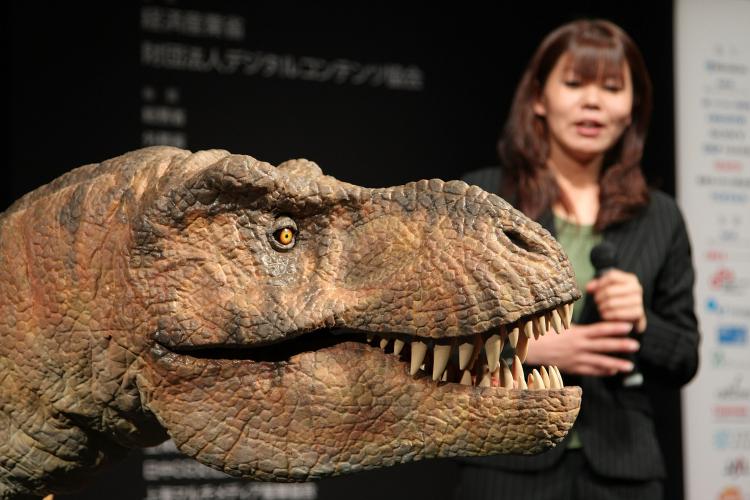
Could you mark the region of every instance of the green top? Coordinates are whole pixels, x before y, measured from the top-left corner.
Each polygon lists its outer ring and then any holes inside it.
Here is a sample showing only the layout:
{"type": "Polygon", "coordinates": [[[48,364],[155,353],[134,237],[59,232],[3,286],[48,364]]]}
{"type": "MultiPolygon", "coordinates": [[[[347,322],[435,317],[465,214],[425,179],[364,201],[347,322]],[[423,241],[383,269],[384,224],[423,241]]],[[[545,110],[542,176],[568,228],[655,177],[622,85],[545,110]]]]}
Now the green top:
{"type": "MultiPolygon", "coordinates": [[[[578,322],[586,299],[585,286],[595,276],[595,270],[590,259],[590,253],[592,248],[602,241],[602,235],[594,230],[593,225],[580,225],[555,215],[554,222],[558,241],[567,255],[575,272],[577,284],[582,293],[582,297],[576,302],[573,317],[573,322],[578,322]]],[[[573,429],[567,448],[571,449],[582,448],[582,443],[577,432],[573,429]]]]}
{"type": "Polygon", "coordinates": [[[558,240],[569,259],[575,272],[577,284],[583,296],[575,303],[573,321],[578,322],[586,299],[585,286],[595,276],[595,270],[590,259],[590,253],[593,247],[602,242],[602,234],[595,231],[593,225],[579,225],[554,214],[554,222],[558,240]]]}

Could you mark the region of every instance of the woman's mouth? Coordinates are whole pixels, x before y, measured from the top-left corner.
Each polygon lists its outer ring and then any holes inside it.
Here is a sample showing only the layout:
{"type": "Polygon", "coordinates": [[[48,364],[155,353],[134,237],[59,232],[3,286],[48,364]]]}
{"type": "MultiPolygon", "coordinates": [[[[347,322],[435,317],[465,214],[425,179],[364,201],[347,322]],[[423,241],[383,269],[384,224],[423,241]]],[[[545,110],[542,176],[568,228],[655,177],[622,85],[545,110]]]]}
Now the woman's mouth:
{"type": "Polygon", "coordinates": [[[593,120],[583,120],[575,122],[575,127],[578,134],[584,137],[598,137],[604,128],[604,124],[601,122],[593,120]]]}

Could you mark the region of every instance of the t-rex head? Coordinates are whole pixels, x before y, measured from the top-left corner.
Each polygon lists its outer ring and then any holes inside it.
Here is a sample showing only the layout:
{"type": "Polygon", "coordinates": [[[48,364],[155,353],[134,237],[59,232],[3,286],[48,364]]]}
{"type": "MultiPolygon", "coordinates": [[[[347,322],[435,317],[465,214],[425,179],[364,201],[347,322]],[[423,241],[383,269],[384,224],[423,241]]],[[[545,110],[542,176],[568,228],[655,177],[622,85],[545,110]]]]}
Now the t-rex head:
{"type": "MultiPolygon", "coordinates": [[[[459,181],[422,181],[392,188],[365,189],[323,175],[315,163],[298,159],[275,167],[248,157],[215,150],[195,153],[169,148],[146,148],[98,165],[83,167],[21,200],[0,218],[0,252],[3,287],[19,293],[0,295],[2,313],[0,359],[6,378],[24,397],[0,391],[4,405],[19,405],[0,418],[34,436],[35,445],[57,461],[85,454],[84,467],[97,467],[103,454],[89,451],[94,441],[100,450],[158,443],[168,433],[183,452],[229,474],[274,481],[302,480],[433,457],[539,452],[556,444],[570,429],[580,405],[580,388],[564,388],[555,368],[530,375],[528,386],[518,359],[510,368],[499,358],[503,344],[512,344],[524,359],[528,340],[562,328],[569,320],[569,305],[580,296],[570,264],[555,239],[500,198],[459,181]],[[60,440],[17,420],[33,413],[27,406],[35,404],[67,427],[58,433],[80,435],[81,444],[60,455],[60,440]],[[18,371],[40,363],[29,375],[18,371]]],[[[47,479],[28,480],[27,491],[41,491],[43,483],[67,484],[49,459],[43,466],[47,479]]],[[[0,462],[0,471],[33,455],[28,454],[0,462]]],[[[3,472],[3,481],[14,485],[18,474],[3,472]]]]}

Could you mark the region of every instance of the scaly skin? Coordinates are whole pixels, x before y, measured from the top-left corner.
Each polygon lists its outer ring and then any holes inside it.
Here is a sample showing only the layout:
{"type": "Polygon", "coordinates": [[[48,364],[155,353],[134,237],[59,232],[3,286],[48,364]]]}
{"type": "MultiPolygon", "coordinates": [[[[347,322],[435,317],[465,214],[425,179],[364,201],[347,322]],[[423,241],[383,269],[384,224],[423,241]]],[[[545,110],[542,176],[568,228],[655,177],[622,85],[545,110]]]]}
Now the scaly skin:
{"type": "Polygon", "coordinates": [[[407,347],[400,357],[365,343],[366,332],[376,332],[388,339],[423,340],[439,344],[470,342],[494,333],[508,337],[504,329],[579,298],[569,261],[549,234],[494,195],[462,182],[422,181],[392,188],[366,189],[323,176],[315,163],[296,159],[275,167],[248,157],[215,150],[196,153],[156,146],[76,170],[22,198],[0,217],[0,497],[69,490],[109,460],[122,456],[128,448],[155,445],[170,436],[184,453],[227,473],[261,480],[296,481],[390,465],[427,457],[539,452],[559,442],[573,424],[580,404],[580,388],[530,390],[478,387],[481,372],[472,386],[434,382],[421,371],[410,377],[407,347]],[[281,228],[292,228],[295,239],[286,247],[277,241],[281,228]]]}

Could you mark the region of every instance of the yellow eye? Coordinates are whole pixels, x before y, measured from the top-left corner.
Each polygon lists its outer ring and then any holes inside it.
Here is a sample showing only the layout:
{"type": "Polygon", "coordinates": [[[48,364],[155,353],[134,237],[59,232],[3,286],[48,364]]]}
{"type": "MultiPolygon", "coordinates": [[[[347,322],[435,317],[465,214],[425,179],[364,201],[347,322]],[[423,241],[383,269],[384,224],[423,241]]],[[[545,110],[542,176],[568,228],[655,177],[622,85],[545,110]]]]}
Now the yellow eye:
{"type": "Polygon", "coordinates": [[[292,228],[285,227],[275,232],[274,235],[276,241],[285,246],[290,245],[294,241],[295,233],[292,228]]]}

